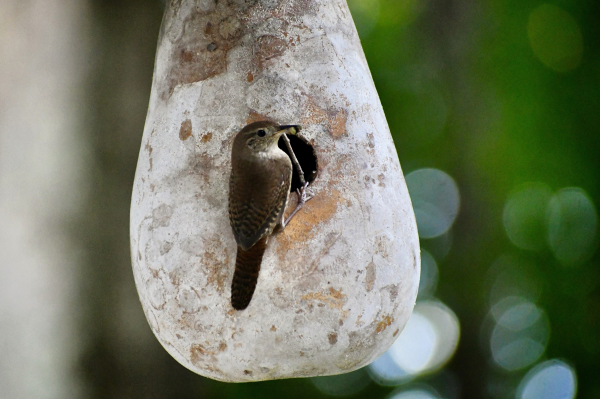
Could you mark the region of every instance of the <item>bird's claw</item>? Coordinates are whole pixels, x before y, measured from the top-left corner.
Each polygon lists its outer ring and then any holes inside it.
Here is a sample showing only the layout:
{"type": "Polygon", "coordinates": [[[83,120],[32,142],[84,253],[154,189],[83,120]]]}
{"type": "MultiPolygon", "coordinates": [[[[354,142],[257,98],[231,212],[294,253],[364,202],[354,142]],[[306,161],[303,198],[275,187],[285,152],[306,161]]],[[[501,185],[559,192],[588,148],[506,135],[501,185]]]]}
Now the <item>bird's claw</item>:
{"type": "Polygon", "coordinates": [[[305,182],[302,187],[296,190],[297,196],[298,194],[298,205],[304,204],[308,201],[313,198],[314,194],[311,192],[307,190],[308,184],[310,183],[306,182],[305,182]]]}
{"type": "Polygon", "coordinates": [[[305,182],[302,187],[296,190],[298,197],[298,202],[294,211],[290,214],[286,220],[282,221],[282,228],[285,228],[287,225],[299,210],[302,209],[305,203],[314,197],[314,194],[307,189],[309,183],[305,182]]]}

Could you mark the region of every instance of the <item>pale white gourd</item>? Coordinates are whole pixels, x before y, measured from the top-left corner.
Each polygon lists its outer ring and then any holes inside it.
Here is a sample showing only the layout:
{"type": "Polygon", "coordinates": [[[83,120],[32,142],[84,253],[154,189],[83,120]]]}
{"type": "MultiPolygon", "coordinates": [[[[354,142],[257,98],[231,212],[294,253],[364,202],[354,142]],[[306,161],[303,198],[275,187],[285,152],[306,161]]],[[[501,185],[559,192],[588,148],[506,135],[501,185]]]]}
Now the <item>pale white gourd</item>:
{"type": "Polygon", "coordinates": [[[245,1],[182,0],[168,2],[159,39],[153,85],[134,186],[131,211],[131,244],[134,276],[146,317],[158,340],[173,357],[195,373],[223,381],[250,381],[344,373],[362,367],[381,355],[398,337],[414,306],[420,273],[419,245],[415,218],[396,152],[349,10],[344,0],[279,0],[245,1]],[[313,145],[318,159],[318,176],[310,187],[315,195],[284,230],[269,241],[252,301],[246,311],[234,311],[230,303],[230,288],[237,248],[228,219],[227,206],[232,138],[248,122],[270,118],[282,124],[301,124],[301,135],[313,145]]]}

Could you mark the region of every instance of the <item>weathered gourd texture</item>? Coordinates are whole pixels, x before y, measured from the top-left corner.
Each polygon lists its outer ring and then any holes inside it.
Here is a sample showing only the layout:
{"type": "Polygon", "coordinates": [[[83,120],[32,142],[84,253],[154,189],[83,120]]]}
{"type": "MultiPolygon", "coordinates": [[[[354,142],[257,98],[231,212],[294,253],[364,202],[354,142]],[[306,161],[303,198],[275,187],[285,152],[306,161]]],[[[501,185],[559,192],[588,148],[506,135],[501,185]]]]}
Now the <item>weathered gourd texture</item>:
{"type": "MultiPolygon", "coordinates": [[[[191,371],[222,381],[245,381],[336,374],[354,370],[377,358],[394,342],[412,311],[418,286],[420,258],[415,219],[397,154],[345,0],[184,0],[168,2],[159,39],[151,97],[134,185],[131,213],[131,244],[134,276],[143,308],[153,332],[168,352],[191,371]],[[232,138],[247,123],[270,118],[282,124],[301,124],[301,135],[313,145],[318,161],[318,174],[310,188],[315,195],[282,232],[269,240],[253,298],[246,311],[234,311],[229,300],[237,246],[228,219],[227,206],[232,138]]],[[[288,209],[296,204],[292,193],[288,209]]]]}

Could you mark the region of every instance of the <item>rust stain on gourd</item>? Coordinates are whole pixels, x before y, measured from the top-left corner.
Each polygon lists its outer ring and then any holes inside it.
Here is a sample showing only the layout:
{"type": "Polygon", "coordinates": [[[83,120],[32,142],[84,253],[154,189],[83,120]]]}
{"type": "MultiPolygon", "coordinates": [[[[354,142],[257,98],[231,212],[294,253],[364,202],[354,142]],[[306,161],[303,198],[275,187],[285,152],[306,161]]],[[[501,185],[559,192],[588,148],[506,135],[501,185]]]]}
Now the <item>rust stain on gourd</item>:
{"type": "MultiPolygon", "coordinates": [[[[207,356],[213,364],[217,362],[215,355],[219,353],[223,352],[227,349],[227,345],[225,342],[221,342],[218,348],[212,349],[207,348],[201,344],[197,344],[191,345],[190,350],[190,360],[196,365],[200,367],[204,367],[207,356]]],[[[219,370],[215,368],[216,370],[221,371],[219,370]]]]}
{"type": "Polygon", "coordinates": [[[312,124],[325,125],[330,135],[335,139],[337,139],[347,133],[346,127],[347,117],[347,111],[342,108],[338,108],[330,107],[326,109],[320,106],[315,98],[311,96],[307,96],[306,102],[304,104],[304,114],[301,120],[301,124],[308,125],[312,124]]]}
{"type": "Polygon", "coordinates": [[[320,302],[319,306],[323,307],[328,304],[329,309],[336,309],[340,311],[342,321],[347,318],[350,311],[342,309],[342,308],[346,302],[346,295],[342,294],[342,289],[337,290],[333,287],[329,287],[329,293],[315,292],[311,292],[305,295],[300,298],[301,301],[306,301],[310,302],[309,306],[312,307],[312,301],[320,302]]]}
{"type": "Polygon", "coordinates": [[[393,319],[388,315],[389,316],[385,316],[382,321],[377,324],[376,333],[378,334],[384,331],[393,321],[393,319]]]}
{"type": "MultiPolygon", "coordinates": [[[[278,250],[280,257],[285,257],[286,252],[293,248],[304,246],[305,242],[313,238],[317,231],[316,226],[329,220],[334,216],[337,210],[340,199],[340,192],[336,189],[329,192],[323,191],[317,194],[309,201],[305,205],[294,217],[290,223],[277,237],[279,243],[278,250]]],[[[292,202],[288,208],[289,213],[295,206],[296,201],[290,201],[292,202]]],[[[290,194],[290,200],[295,194],[290,194]]]]}
{"type": "Polygon", "coordinates": [[[329,293],[324,294],[319,292],[315,292],[304,295],[301,298],[301,300],[314,301],[319,301],[324,303],[328,305],[332,309],[342,309],[342,308],[346,301],[346,295],[342,294],[342,289],[336,290],[332,287],[329,287],[329,293]]]}
{"type": "Polygon", "coordinates": [[[242,30],[235,27],[244,25],[241,21],[243,14],[226,15],[222,10],[217,9],[210,11],[200,11],[195,9],[184,21],[181,35],[174,41],[170,57],[171,61],[170,70],[166,73],[168,86],[161,97],[165,99],[170,96],[177,85],[198,82],[220,74],[227,70],[227,57],[229,50],[238,44],[242,30]],[[198,30],[204,33],[203,37],[198,38],[198,30]]]}
{"type": "Polygon", "coordinates": [[[206,241],[204,244],[207,249],[202,258],[202,266],[207,273],[206,281],[206,285],[214,287],[218,293],[222,293],[230,282],[229,272],[230,258],[228,249],[223,244],[219,238],[215,238],[206,241]],[[223,248],[222,253],[215,252],[220,248],[223,248]]]}
{"type": "Polygon", "coordinates": [[[268,61],[282,55],[288,49],[288,43],[284,40],[271,35],[263,35],[256,40],[254,48],[254,61],[260,70],[263,70],[266,65],[267,65],[268,61]]]}
{"type": "Polygon", "coordinates": [[[211,132],[207,132],[209,133],[204,134],[202,138],[201,137],[201,141],[202,143],[206,143],[208,142],[212,139],[213,135],[211,132]]]}
{"type": "MultiPolygon", "coordinates": [[[[254,73],[259,73],[270,64],[271,60],[284,54],[290,46],[295,46],[294,40],[283,40],[288,35],[287,28],[293,20],[300,20],[303,15],[314,12],[315,5],[310,2],[282,0],[278,6],[271,10],[264,8],[262,2],[229,2],[228,7],[222,7],[217,3],[207,11],[196,7],[184,19],[181,33],[173,42],[170,56],[171,64],[169,69],[165,74],[168,78],[161,94],[164,100],[171,96],[176,86],[202,81],[226,72],[228,65],[228,54],[231,49],[241,46],[251,46],[252,58],[252,71],[248,73],[248,83],[254,80],[254,73]],[[281,27],[270,34],[257,35],[258,29],[269,18],[278,18],[281,22],[281,27]],[[253,40],[249,42],[242,40],[249,36],[253,40]]],[[[180,13],[182,8],[169,4],[167,13],[180,13]]],[[[301,39],[298,35],[296,42],[301,39]]]]}
{"type": "Polygon", "coordinates": [[[337,109],[333,117],[330,117],[329,127],[329,131],[335,140],[340,137],[346,133],[346,128],[347,112],[343,109],[337,109]]]}
{"type": "Polygon", "coordinates": [[[181,123],[180,131],[179,132],[179,136],[180,140],[184,141],[188,139],[188,138],[192,136],[192,124],[190,119],[187,119],[181,123]]]}
{"type": "Polygon", "coordinates": [[[367,292],[369,292],[373,289],[375,280],[376,278],[376,272],[375,265],[372,261],[367,265],[366,269],[365,286],[367,292]]]}
{"type": "Polygon", "coordinates": [[[216,287],[217,292],[224,292],[226,286],[227,286],[229,278],[227,268],[222,265],[229,265],[230,261],[229,255],[226,247],[223,252],[224,256],[224,262],[221,257],[217,258],[213,253],[208,252],[204,263],[207,268],[208,273],[207,280],[207,285],[216,287]]]}
{"type": "Polygon", "coordinates": [[[332,345],[336,344],[338,340],[338,336],[337,333],[331,333],[329,334],[328,335],[328,340],[331,345],[332,345]]]}
{"type": "Polygon", "coordinates": [[[248,124],[259,121],[267,121],[272,119],[263,114],[257,112],[251,109],[245,121],[247,125],[248,124]]]}

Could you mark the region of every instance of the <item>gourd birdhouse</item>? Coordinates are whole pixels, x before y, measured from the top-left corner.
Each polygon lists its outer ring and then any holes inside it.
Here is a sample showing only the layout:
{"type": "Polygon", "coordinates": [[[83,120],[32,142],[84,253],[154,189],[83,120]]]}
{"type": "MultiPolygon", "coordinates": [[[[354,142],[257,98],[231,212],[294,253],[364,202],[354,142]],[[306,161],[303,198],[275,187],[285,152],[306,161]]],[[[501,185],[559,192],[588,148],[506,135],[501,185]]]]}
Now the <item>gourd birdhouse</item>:
{"type": "MultiPolygon", "coordinates": [[[[420,272],[419,244],[414,214],[392,138],[345,0],[168,0],[159,38],[151,96],[134,184],[131,212],[131,247],[134,276],[142,305],[152,331],[167,351],[184,366],[197,373],[217,380],[234,382],[338,374],[364,366],[385,352],[401,332],[415,304],[420,272]],[[251,299],[242,311],[232,306],[232,286],[239,246],[229,211],[234,139],[245,126],[262,120],[277,132],[287,126],[301,126],[288,137],[312,196],[283,229],[274,227],[266,242],[251,299]]],[[[302,186],[300,175],[290,157],[289,195],[282,211],[283,219],[296,207],[302,186]]],[[[245,177],[245,189],[236,198],[243,202],[266,186],[253,177],[245,177]]],[[[277,147],[286,155],[290,154],[282,136],[277,147]]],[[[255,167],[251,162],[240,170],[251,173],[255,167]]]]}

